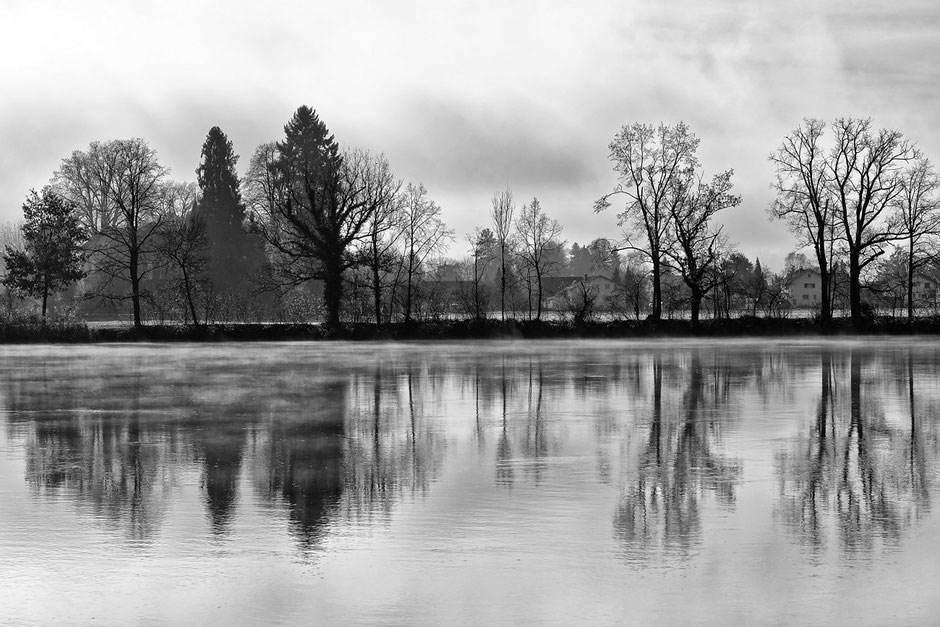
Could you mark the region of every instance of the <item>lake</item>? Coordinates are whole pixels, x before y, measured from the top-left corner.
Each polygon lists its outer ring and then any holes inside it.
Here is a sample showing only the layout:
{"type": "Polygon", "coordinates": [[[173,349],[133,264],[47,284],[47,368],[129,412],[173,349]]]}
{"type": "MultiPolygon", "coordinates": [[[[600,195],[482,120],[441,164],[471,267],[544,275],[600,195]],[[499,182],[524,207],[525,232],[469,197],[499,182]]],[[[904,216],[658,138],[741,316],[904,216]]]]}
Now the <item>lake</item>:
{"type": "Polygon", "coordinates": [[[66,624],[288,624],[751,623],[830,624],[936,623],[940,616],[940,423],[940,341],[932,338],[846,340],[461,342],[447,343],[310,343],[0,347],[0,622],[66,624]]]}

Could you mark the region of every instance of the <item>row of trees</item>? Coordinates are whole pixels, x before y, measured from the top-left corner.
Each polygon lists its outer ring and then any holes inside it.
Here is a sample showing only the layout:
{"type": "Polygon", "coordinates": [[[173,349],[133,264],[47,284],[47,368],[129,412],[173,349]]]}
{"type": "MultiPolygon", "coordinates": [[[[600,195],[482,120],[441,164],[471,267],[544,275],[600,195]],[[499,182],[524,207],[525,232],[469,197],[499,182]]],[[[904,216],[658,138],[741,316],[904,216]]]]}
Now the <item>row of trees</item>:
{"type": "MultiPolygon", "coordinates": [[[[819,119],[805,119],[769,157],[776,170],[775,199],[769,210],[772,219],[784,220],[798,239],[798,248],[811,248],[821,278],[822,294],[820,316],[823,323],[830,323],[837,292],[833,277],[834,266],[844,262],[847,271],[848,303],[853,323],[858,326],[865,314],[863,290],[876,267],[871,265],[891,247],[904,251],[908,315],[912,317],[914,274],[936,262],[940,243],[940,182],[930,161],[898,130],[876,129],[869,118],[839,118],[828,124],[819,119]]],[[[728,282],[727,266],[733,249],[714,218],[721,210],[738,205],[741,197],[732,194],[731,169],[707,179],[701,174],[697,151],[700,140],[682,123],[673,126],[636,124],[623,127],[608,147],[619,180],[614,190],[596,202],[595,211],[605,211],[614,196],[624,196],[627,202],[618,217],[625,234],[618,246],[643,255],[650,270],[652,319],[662,316],[664,271],[679,273],[690,292],[690,307],[693,321],[698,319],[699,307],[705,295],[728,282]]]]}
{"type": "Polygon", "coordinates": [[[636,123],[622,128],[609,145],[611,159],[619,180],[613,191],[600,198],[595,204],[595,212],[605,211],[611,204],[611,198],[621,196],[626,198],[625,208],[618,215],[619,224],[624,228],[625,237],[620,247],[643,254],[649,262],[652,288],[651,317],[656,320],[662,316],[663,271],[668,268],[679,274],[689,290],[692,323],[698,322],[702,300],[721,281],[720,265],[731,250],[728,238],[714,219],[718,212],[740,204],[741,197],[731,192],[733,170],[727,170],[706,179],[697,156],[700,141],[683,122],[673,126],[636,123]]]}
{"type": "Polygon", "coordinates": [[[343,151],[315,112],[307,107],[300,107],[286,126],[284,141],[261,146],[255,153],[245,183],[253,219],[268,246],[271,271],[267,277],[272,288],[281,289],[303,286],[312,280],[322,281],[327,324],[339,326],[345,286],[351,272],[363,270],[372,296],[374,321],[381,326],[387,308],[387,294],[403,288],[404,321],[411,322],[418,280],[426,273],[428,259],[444,250],[454,235],[442,219],[440,206],[431,199],[423,184],[404,183],[393,175],[386,157],[361,150],[343,151]]]}
{"type": "Polygon", "coordinates": [[[244,181],[239,181],[232,144],[218,126],[211,129],[204,143],[196,182],[173,182],[152,148],[142,139],[97,142],[67,157],[41,194],[33,192],[24,207],[24,244],[7,247],[5,284],[21,293],[43,298],[43,316],[48,295],[84,278],[79,295],[112,301],[130,301],[135,326],[142,325],[142,302],[160,298],[160,288],[177,297],[195,324],[221,301],[247,301],[264,294],[282,297],[315,281],[322,283],[327,324],[339,325],[345,282],[351,270],[370,269],[377,324],[382,322],[383,296],[390,282],[405,285],[405,319],[410,319],[416,284],[430,256],[441,251],[454,236],[422,184],[404,184],[393,176],[386,158],[360,150],[343,151],[312,109],[300,106],[286,126],[284,140],[257,148],[244,181]]]}
{"type": "Polygon", "coordinates": [[[871,119],[839,118],[829,124],[819,119],[805,119],[801,125],[785,137],[783,143],[769,158],[776,168],[774,187],[778,195],[770,210],[772,217],[785,221],[798,239],[799,244],[812,250],[821,279],[822,299],[820,315],[824,322],[831,320],[834,295],[832,276],[834,261],[839,258],[847,259],[850,309],[853,323],[858,324],[863,316],[862,292],[864,272],[892,245],[905,251],[906,260],[908,316],[913,316],[913,277],[916,272],[936,259],[940,234],[940,199],[937,194],[940,183],[932,164],[900,131],[874,128],[871,119]]]}
{"type": "MultiPolygon", "coordinates": [[[[369,302],[356,307],[379,325],[396,318],[412,322],[429,292],[423,285],[430,276],[454,286],[465,313],[483,319],[497,306],[502,319],[525,307],[530,318],[542,318],[548,276],[598,274],[614,278],[623,308],[658,319],[678,280],[694,323],[705,306],[718,316],[742,307],[774,313],[786,299],[785,277],[772,277],[735,251],[717,218],[723,210],[740,205],[741,197],[733,193],[733,169],[707,176],[697,155],[700,141],[686,125],[625,125],[608,146],[618,184],[595,203],[595,211],[605,211],[617,197],[626,201],[617,216],[624,235],[566,248],[560,223],[547,215],[537,197],[517,208],[510,187],[492,196],[489,224],[468,235],[469,256],[461,262],[439,258],[455,238],[424,186],[396,179],[384,155],[342,148],[315,111],[302,105],[284,127],[284,139],[257,147],[241,180],[231,141],[215,126],[205,139],[195,182],[175,182],[143,139],[96,142],[64,159],[47,188],[26,199],[21,242],[6,249],[4,285],[42,301],[43,316],[49,295],[80,281],[79,296],[129,303],[135,325],[142,325],[142,304],[174,302],[194,324],[237,304],[284,301],[321,285],[325,323],[337,327],[352,300],[369,302]],[[490,304],[491,290],[498,292],[498,305],[490,304]]],[[[802,246],[810,249],[822,283],[821,319],[830,322],[837,293],[834,268],[845,268],[849,308],[856,324],[863,318],[863,287],[890,246],[905,260],[908,314],[913,315],[913,276],[934,261],[940,245],[940,183],[932,165],[899,131],[875,129],[869,119],[839,118],[830,124],[808,118],[769,156],[776,169],[771,217],[786,221],[802,246]]]]}

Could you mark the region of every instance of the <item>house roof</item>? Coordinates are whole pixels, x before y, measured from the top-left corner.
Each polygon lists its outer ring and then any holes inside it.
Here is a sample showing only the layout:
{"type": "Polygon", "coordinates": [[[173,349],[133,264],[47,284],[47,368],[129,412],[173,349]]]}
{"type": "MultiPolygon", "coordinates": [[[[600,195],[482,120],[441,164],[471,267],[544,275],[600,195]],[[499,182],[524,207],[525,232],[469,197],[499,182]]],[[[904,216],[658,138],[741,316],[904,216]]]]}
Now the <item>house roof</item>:
{"type": "Polygon", "coordinates": [[[787,277],[786,282],[788,284],[792,284],[796,280],[802,277],[815,276],[821,276],[818,270],[811,268],[801,268],[794,271],[787,277]]]}

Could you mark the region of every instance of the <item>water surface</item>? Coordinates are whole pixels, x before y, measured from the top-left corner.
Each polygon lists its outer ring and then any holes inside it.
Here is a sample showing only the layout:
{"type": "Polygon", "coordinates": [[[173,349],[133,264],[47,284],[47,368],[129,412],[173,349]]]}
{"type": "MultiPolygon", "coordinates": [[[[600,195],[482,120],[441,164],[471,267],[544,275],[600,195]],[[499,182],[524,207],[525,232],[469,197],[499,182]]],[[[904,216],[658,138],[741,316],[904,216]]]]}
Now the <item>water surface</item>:
{"type": "Polygon", "coordinates": [[[940,552],[938,403],[940,399],[940,341],[918,338],[901,340],[713,342],[327,343],[3,347],[0,351],[0,621],[57,623],[357,623],[404,624],[491,623],[926,623],[940,621],[940,552]]]}

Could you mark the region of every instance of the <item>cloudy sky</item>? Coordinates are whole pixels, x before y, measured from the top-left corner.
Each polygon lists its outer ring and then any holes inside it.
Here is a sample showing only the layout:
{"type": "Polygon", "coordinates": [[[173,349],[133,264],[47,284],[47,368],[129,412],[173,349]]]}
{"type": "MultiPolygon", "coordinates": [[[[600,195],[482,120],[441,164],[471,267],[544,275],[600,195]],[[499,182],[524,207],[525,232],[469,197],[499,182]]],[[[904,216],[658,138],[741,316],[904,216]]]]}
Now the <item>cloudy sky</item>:
{"type": "Polygon", "coordinates": [[[607,2],[515,1],[366,2],[358,0],[330,3],[283,0],[261,2],[5,0],[0,4],[0,139],[0,220],[18,219],[26,191],[46,183],[62,158],[94,140],[146,137],[178,180],[194,180],[202,142],[211,126],[219,125],[233,141],[243,171],[258,144],[281,138],[284,124],[301,103],[314,107],[342,144],[385,153],[400,178],[424,183],[459,236],[451,253],[464,254],[463,235],[486,222],[492,193],[509,185],[520,203],[537,196],[548,214],[562,221],[568,243],[619,235],[614,209],[594,216],[591,204],[615,184],[606,146],[624,123],[687,121],[702,141],[700,154],[706,173],[732,167],[743,204],[723,215],[727,229],[744,253],[778,269],[794,242],[783,226],[766,220],[772,172],[765,157],[803,117],[873,116],[877,125],[901,129],[935,160],[940,158],[940,63],[940,8],[931,0],[884,2],[738,0],[618,0],[607,2]]]}

